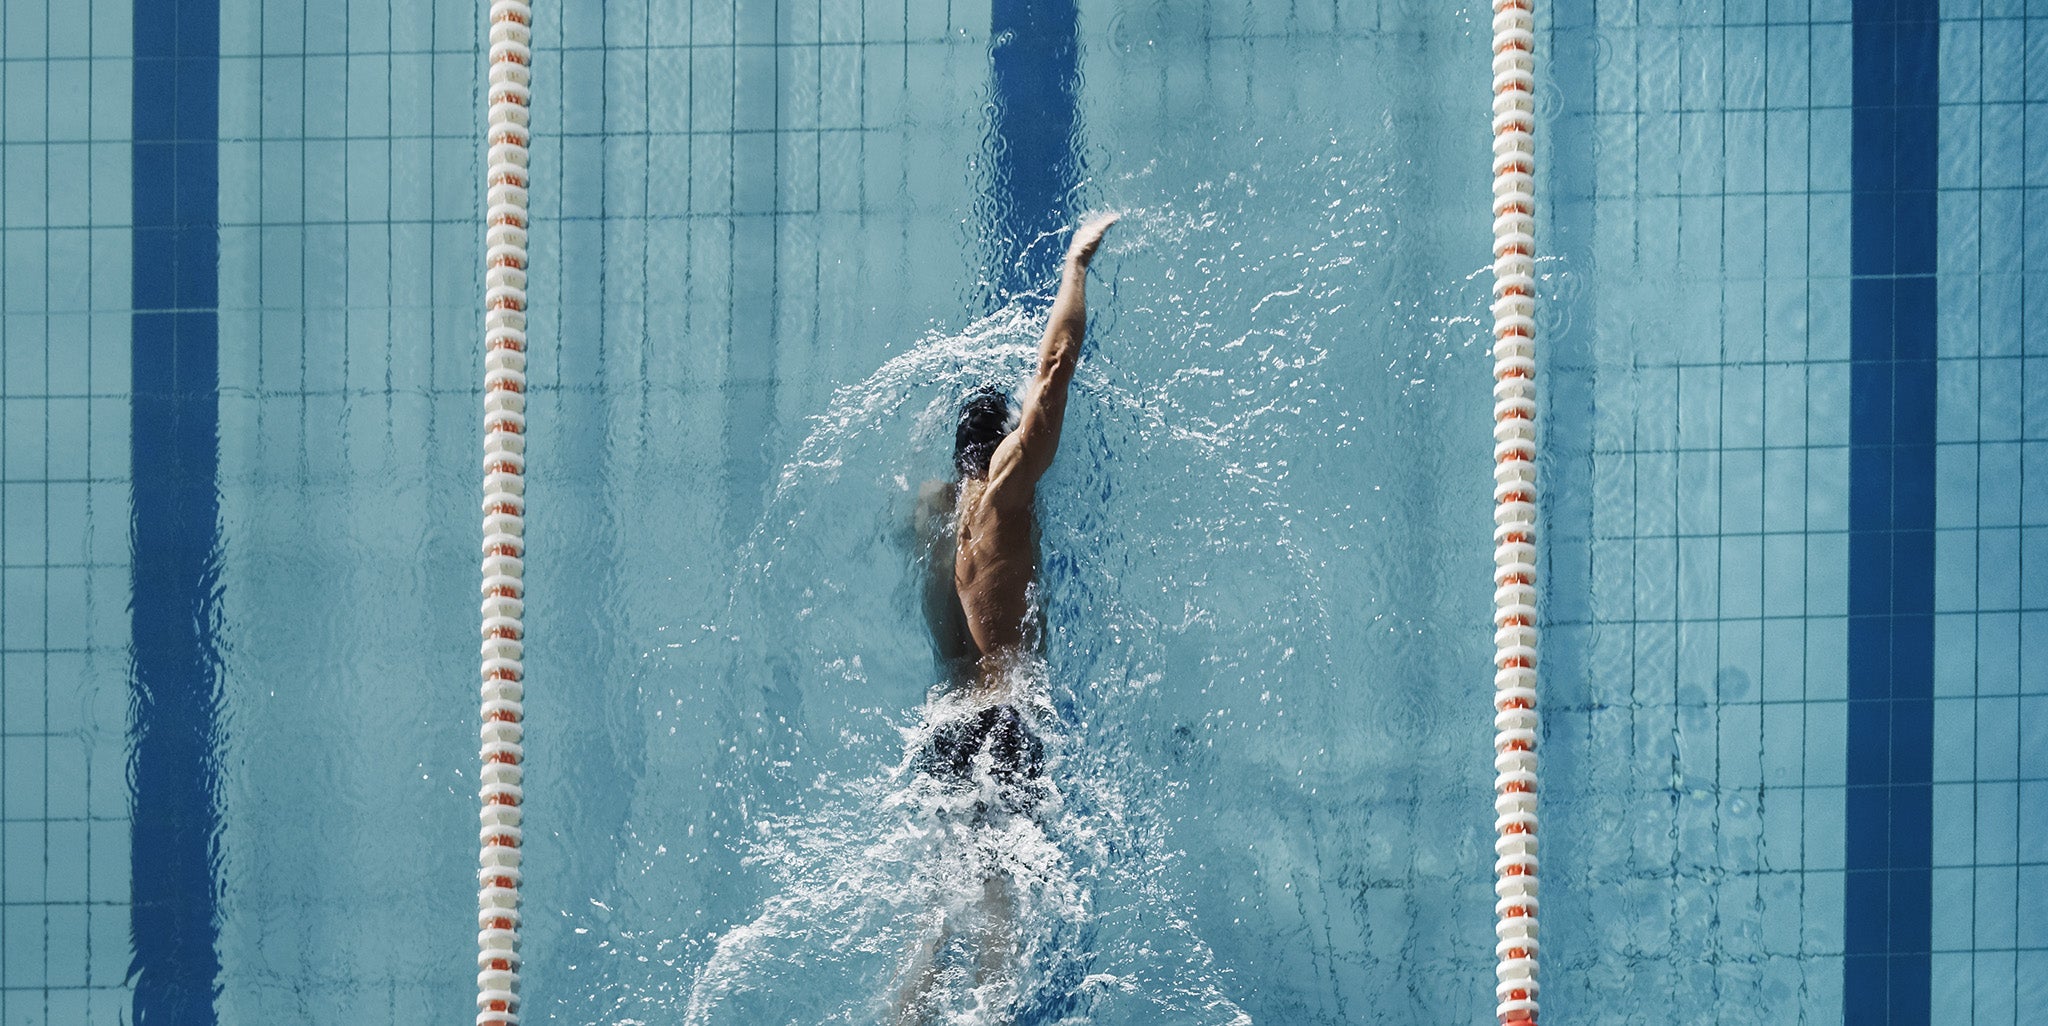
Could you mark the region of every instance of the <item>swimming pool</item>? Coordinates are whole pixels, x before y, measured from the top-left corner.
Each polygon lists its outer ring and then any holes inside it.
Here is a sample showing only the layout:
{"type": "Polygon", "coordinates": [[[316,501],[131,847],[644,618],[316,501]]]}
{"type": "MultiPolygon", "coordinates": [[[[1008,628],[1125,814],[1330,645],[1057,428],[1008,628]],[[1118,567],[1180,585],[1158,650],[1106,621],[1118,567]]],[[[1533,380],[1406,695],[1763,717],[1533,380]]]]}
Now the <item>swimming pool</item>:
{"type": "MultiPolygon", "coordinates": [[[[566,0],[536,22],[525,1021],[629,1023],[873,1021],[944,848],[901,802],[905,731],[934,680],[907,523],[919,484],[942,473],[952,404],[975,383],[1023,376],[1058,228],[1089,209],[1127,212],[1097,267],[1090,349],[1042,511],[1061,814],[1021,848],[1041,860],[1029,1022],[1481,1022],[1492,1013],[1489,750],[1486,11],[1420,0],[801,4],[566,0]]],[[[1747,0],[1653,5],[1564,0],[1540,5],[1546,573],[1546,1011],[1593,1022],[2019,1022],[2020,984],[2048,968],[2048,679],[2021,655],[2039,627],[2044,381],[2029,334],[2048,30],[2021,2],[1747,0]]],[[[7,4],[0,78],[0,1023],[427,1022],[472,1016],[479,176],[478,3],[285,5],[242,0],[7,4]]]]}

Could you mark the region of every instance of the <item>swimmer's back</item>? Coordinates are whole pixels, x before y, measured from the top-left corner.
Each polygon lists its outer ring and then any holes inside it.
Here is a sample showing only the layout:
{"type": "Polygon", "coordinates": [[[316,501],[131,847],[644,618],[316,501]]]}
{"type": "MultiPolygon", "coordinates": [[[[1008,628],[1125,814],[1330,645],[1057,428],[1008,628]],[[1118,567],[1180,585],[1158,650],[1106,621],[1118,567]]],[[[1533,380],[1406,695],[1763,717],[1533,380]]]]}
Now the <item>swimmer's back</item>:
{"type": "Polygon", "coordinates": [[[1029,589],[1035,578],[1037,560],[1031,486],[1026,483],[1014,493],[1005,492],[993,473],[990,480],[963,481],[958,510],[958,531],[953,579],[969,631],[981,658],[984,674],[998,669],[1028,645],[1029,589]]]}

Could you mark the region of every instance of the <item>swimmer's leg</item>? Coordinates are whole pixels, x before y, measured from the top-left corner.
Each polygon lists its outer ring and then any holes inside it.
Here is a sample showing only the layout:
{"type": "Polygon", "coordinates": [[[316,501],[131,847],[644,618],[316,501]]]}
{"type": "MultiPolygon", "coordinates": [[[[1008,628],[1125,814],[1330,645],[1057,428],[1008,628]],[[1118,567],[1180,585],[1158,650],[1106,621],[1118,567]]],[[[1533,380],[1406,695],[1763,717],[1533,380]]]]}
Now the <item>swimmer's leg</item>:
{"type": "MultiPolygon", "coordinates": [[[[994,869],[985,879],[982,900],[983,919],[979,930],[976,986],[985,987],[998,980],[1014,985],[1016,975],[1015,956],[1014,904],[1009,873],[994,869]]],[[[1009,1001],[995,1010],[997,1017],[994,1022],[1005,1025],[1014,1021],[1014,996],[1009,996],[1009,1001]]]]}
{"type": "Polygon", "coordinates": [[[893,1026],[924,1026],[930,1019],[929,997],[938,973],[938,954],[951,939],[951,926],[943,909],[934,909],[932,915],[934,923],[921,931],[913,942],[900,978],[903,982],[896,995],[890,1020],[893,1026]]]}

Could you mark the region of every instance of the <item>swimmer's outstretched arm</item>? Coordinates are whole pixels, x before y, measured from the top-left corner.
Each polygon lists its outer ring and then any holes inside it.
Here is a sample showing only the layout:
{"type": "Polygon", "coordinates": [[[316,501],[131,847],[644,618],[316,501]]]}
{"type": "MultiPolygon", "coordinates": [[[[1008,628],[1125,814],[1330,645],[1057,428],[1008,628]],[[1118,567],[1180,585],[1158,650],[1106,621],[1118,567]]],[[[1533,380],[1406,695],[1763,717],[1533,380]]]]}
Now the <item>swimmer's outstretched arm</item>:
{"type": "Polygon", "coordinates": [[[1027,390],[1018,428],[1001,443],[991,458],[989,496],[995,501],[1028,506],[1038,481],[1052,463],[1060,437],[1068,390],[1084,340],[1086,321],[1085,277],[1107,229],[1119,218],[1113,212],[1086,223],[1076,230],[1064,262],[1061,284],[1050,311],[1037,371],[1027,390]]]}

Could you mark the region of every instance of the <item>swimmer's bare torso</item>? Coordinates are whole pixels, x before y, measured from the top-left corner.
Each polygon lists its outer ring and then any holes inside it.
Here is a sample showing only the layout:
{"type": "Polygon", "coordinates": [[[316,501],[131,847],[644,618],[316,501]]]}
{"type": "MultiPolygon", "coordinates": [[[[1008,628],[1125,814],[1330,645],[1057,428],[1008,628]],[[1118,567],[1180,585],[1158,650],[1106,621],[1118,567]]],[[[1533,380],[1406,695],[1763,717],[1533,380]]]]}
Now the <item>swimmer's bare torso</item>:
{"type": "Polygon", "coordinates": [[[1096,219],[1077,230],[1064,262],[1061,284],[1050,311],[1037,369],[1024,394],[1018,426],[996,446],[983,474],[964,474],[956,487],[943,487],[944,497],[953,499],[954,523],[950,546],[934,546],[934,578],[943,572],[945,549],[951,547],[950,590],[936,582],[927,600],[942,658],[951,663],[970,663],[974,690],[987,694],[1005,686],[1006,671],[1028,654],[1033,635],[1029,593],[1038,569],[1033,509],[1036,484],[1050,466],[1058,446],[1070,384],[1082,346],[1086,324],[1085,279],[1087,270],[1115,214],[1096,219]]]}
{"type": "Polygon", "coordinates": [[[1036,528],[1031,501],[1015,502],[988,481],[971,479],[962,482],[958,503],[953,582],[982,681],[1000,673],[1008,663],[1026,651],[1029,641],[1029,590],[1035,580],[1037,565],[1036,528]]]}

